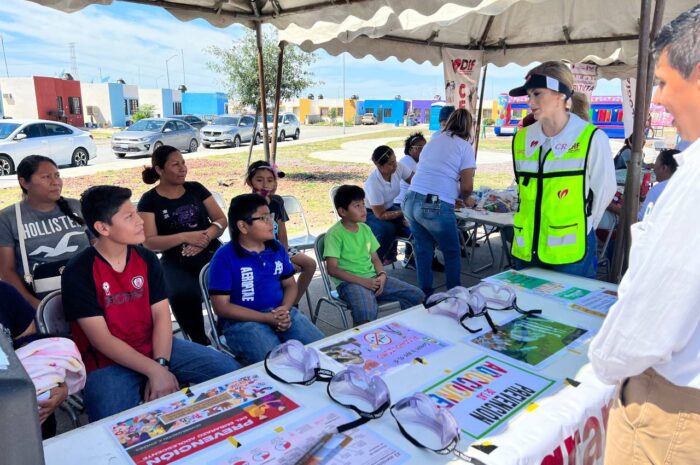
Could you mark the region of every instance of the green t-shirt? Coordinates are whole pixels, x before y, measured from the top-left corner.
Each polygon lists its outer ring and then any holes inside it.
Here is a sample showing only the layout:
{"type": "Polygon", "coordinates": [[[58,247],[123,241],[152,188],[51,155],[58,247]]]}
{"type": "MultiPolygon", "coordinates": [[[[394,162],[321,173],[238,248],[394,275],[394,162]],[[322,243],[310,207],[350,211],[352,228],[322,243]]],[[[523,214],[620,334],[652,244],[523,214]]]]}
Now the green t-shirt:
{"type": "MultiPolygon", "coordinates": [[[[353,232],[348,230],[339,221],[328,230],[326,234],[324,248],[324,258],[333,257],[338,259],[338,267],[343,270],[357,276],[367,278],[375,276],[376,272],[371,260],[371,253],[378,250],[379,244],[371,230],[365,223],[358,223],[358,232],[353,232]]],[[[332,278],[336,285],[341,282],[338,279],[332,278]]]]}

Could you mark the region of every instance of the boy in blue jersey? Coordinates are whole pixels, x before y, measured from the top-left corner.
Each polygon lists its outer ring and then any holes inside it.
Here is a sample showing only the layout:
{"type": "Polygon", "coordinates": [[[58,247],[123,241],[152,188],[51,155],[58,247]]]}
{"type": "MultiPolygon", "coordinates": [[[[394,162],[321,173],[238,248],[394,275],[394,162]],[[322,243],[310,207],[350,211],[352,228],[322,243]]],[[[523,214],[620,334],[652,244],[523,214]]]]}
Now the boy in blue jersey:
{"type": "Polygon", "coordinates": [[[228,214],[231,241],[216,252],[211,262],[209,276],[209,292],[214,309],[219,318],[219,326],[226,338],[227,345],[237,357],[248,363],[253,363],[263,360],[268,352],[282,342],[293,339],[307,344],[323,338],[323,334],[301,313],[293,306],[296,296],[296,284],[293,277],[294,271],[286,250],[274,237],[274,221],[265,198],[255,194],[243,194],[232,199],[228,214]]]}

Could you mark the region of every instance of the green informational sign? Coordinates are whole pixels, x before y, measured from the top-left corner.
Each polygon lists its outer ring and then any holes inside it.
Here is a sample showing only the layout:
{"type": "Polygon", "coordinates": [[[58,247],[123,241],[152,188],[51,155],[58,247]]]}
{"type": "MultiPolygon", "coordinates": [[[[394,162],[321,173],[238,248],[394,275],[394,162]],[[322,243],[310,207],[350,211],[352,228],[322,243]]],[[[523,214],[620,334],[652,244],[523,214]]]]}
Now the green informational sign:
{"type": "Polygon", "coordinates": [[[549,363],[554,356],[562,353],[566,349],[580,342],[589,330],[569,325],[537,316],[521,316],[499,327],[497,333],[490,332],[481,334],[466,341],[481,348],[507,356],[515,360],[537,367],[542,366],[545,362],[549,363]]]}
{"type": "Polygon", "coordinates": [[[591,293],[592,291],[544,279],[531,276],[521,272],[510,270],[484,279],[485,282],[489,282],[509,285],[521,289],[530,293],[546,297],[565,302],[570,302],[581,298],[591,293]]]}

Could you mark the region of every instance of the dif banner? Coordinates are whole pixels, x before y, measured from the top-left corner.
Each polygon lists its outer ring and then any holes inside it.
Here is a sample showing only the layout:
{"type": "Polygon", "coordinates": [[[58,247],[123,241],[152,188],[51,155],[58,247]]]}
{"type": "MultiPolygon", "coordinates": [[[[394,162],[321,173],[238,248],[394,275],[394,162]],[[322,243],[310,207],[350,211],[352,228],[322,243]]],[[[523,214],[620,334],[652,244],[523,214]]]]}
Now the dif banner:
{"type": "Polygon", "coordinates": [[[442,53],[445,81],[445,98],[448,105],[452,105],[456,108],[465,108],[474,116],[476,116],[479,79],[483,58],[483,52],[479,51],[471,51],[447,48],[442,48],[442,53]]]}

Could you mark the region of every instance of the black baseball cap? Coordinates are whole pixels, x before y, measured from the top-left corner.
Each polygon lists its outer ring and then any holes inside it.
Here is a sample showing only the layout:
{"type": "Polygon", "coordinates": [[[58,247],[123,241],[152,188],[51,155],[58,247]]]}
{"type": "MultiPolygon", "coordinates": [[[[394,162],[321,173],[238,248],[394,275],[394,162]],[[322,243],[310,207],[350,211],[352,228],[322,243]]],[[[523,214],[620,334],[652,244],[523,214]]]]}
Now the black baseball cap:
{"type": "Polygon", "coordinates": [[[538,74],[529,74],[526,78],[525,84],[509,91],[509,96],[522,96],[527,95],[527,90],[530,89],[544,88],[565,94],[569,98],[574,92],[565,84],[552,77],[538,74]]]}

